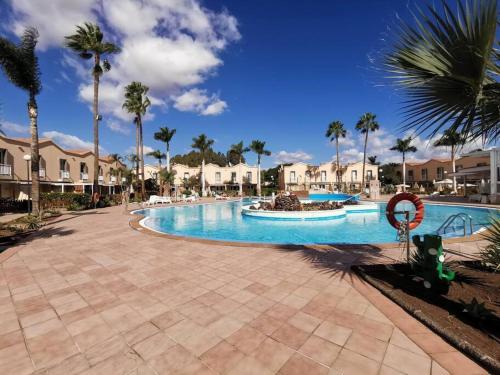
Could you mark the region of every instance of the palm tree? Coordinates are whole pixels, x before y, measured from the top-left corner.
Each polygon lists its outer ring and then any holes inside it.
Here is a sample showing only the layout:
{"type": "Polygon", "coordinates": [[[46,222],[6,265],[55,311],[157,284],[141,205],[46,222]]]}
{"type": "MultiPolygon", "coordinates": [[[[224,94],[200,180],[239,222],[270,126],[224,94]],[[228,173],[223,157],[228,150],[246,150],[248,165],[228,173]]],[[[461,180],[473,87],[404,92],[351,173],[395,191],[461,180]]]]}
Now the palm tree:
{"type": "Polygon", "coordinates": [[[211,149],[212,145],[214,144],[214,140],[207,138],[206,134],[201,134],[201,135],[192,139],[193,141],[192,148],[199,150],[202,158],[201,173],[201,182],[202,196],[206,197],[205,184],[205,162],[206,152],[211,149]]]}
{"type": "Polygon", "coordinates": [[[135,169],[135,174],[136,188],[137,190],[139,171],[139,159],[137,155],[138,154],[128,154],[126,158],[132,165],[132,169],[135,169]]]}
{"type": "Polygon", "coordinates": [[[87,60],[94,57],[94,65],[92,70],[94,95],[93,102],[93,127],[94,149],[94,170],[93,191],[98,193],[99,189],[98,177],[99,163],[99,122],[102,118],[99,113],[98,108],[98,104],[99,84],[100,78],[104,71],[108,71],[112,68],[109,62],[106,58],[101,62],[101,58],[106,54],[118,53],[120,51],[118,47],[112,43],[103,41],[104,36],[98,25],[86,22],[83,26],[77,26],[76,33],[65,37],[66,41],[66,47],[79,54],[80,57],[87,60]]]}
{"type": "Polygon", "coordinates": [[[158,163],[158,178],[160,193],[161,196],[162,194],[162,186],[161,175],[162,165],[161,160],[166,158],[166,155],[159,150],[155,150],[153,151],[148,153],[147,155],[156,159],[157,159],[158,163]]]}
{"type": "Polygon", "coordinates": [[[243,176],[241,170],[241,165],[243,161],[244,152],[245,153],[246,153],[250,151],[250,147],[244,147],[243,141],[239,141],[241,142],[231,145],[229,152],[229,154],[231,154],[238,158],[239,162],[239,176],[240,174],[239,183],[239,195],[242,196],[243,194],[243,176]]]}
{"type": "Polygon", "coordinates": [[[265,147],[266,142],[264,141],[257,140],[253,140],[250,145],[250,150],[257,154],[258,173],[257,176],[257,195],[260,196],[261,194],[261,159],[262,155],[269,156],[271,155],[271,151],[266,150],[265,147]]]}
{"type": "Polygon", "coordinates": [[[373,156],[368,156],[368,161],[373,165],[378,165],[379,163],[377,161],[377,156],[375,155],[373,156]]]}
{"type": "Polygon", "coordinates": [[[325,136],[331,141],[335,140],[336,144],[336,170],[337,184],[339,188],[341,181],[340,169],[339,148],[339,138],[345,138],[347,132],[344,127],[344,124],[340,121],[332,121],[328,126],[325,136]]]}
{"type": "Polygon", "coordinates": [[[151,104],[151,103],[147,95],[149,88],[141,83],[134,81],[125,87],[125,101],[122,106],[128,112],[135,115],[134,122],[136,126],[136,151],[139,158],[141,178],[141,192],[144,196],[145,192],[144,161],[144,154],[142,118],[146,113],[147,109],[151,104]]]}
{"type": "Polygon", "coordinates": [[[172,185],[174,184],[176,172],[175,170],[169,170],[165,168],[160,171],[160,176],[161,180],[165,185],[166,189],[165,189],[168,193],[169,196],[170,194],[172,185]]]}
{"type": "MultiPolygon", "coordinates": [[[[447,129],[444,133],[442,137],[434,143],[434,146],[438,147],[442,146],[446,146],[451,147],[451,151],[452,171],[454,174],[456,171],[456,156],[457,148],[461,146],[465,143],[466,139],[461,134],[456,131],[452,129],[447,129]]],[[[453,192],[457,192],[456,185],[456,178],[457,177],[453,176],[453,192]]]]}
{"type": "Polygon", "coordinates": [[[170,172],[171,169],[170,164],[170,143],[172,139],[176,132],[176,129],[169,129],[169,128],[165,126],[166,127],[160,127],[160,131],[155,133],[154,135],[154,139],[165,143],[166,145],[166,160],[167,168],[170,172]]]}
{"type": "Polygon", "coordinates": [[[405,127],[423,132],[430,130],[433,136],[444,127],[452,129],[472,138],[496,139],[500,133],[500,115],[499,96],[500,84],[497,80],[499,69],[498,61],[499,53],[495,51],[497,19],[497,0],[486,0],[476,1],[458,0],[458,10],[455,15],[446,2],[442,0],[443,12],[439,12],[433,5],[429,5],[427,13],[421,12],[416,16],[414,25],[402,23],[398,31],[398,39],[392,51],[385,56],[385,67],[399,88],[402,88],[407,97],[404,109],[406,116],[405,127]]]}
{"type": "Polygon", "coordinates": [[[402,139],[398,138],[395,145],[389,150],[393,151],[397,151],[401,153],[402,153],[403,167],[403,191],[407,190],[406,189],[406,162],[405,157],[406,153],[411,152],[416,152],[417,150],[416,146],[411,146],[412,139],[413,138],[409,137],[405,139],[402,139]]]}
{"type": "Polygon", "coordinates": [[[39,158],[38,127],[37,123],[38,111],[36,98],[42,88],[40,77],[40,71],[35,50],[38,38],[38,31],[34,28],[27,28],[24,32],[19,45],[16,45],[5,38],[0,37],[0,64],[8,79],[15,85],[28,93],[28,115],[30,119],[30,125],[31,141],[30,145],[31,161],[32,197],[32,213],[38,216],[40,211],[39,158]]]}
{"type": "Polygon", "coordinates": [[[365,134],[363,160],[362,177],[361,190],[364,191],[365,187],[365,174],[366,156],[366,152],[368,140],[368,136],[369,132],[373,132],[379,129],[379,125],[376,119],[376,115],[368,112],[363,114],[360,119],[356,125],[356,130],[360,131],[361,134],[365,134]]]}

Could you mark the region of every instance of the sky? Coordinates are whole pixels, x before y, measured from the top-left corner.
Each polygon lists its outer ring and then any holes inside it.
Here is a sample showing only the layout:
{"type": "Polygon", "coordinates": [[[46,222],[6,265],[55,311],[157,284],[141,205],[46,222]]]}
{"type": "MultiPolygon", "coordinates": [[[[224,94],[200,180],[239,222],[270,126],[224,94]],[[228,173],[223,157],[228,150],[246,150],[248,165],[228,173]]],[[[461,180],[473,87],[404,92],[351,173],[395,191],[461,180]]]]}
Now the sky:
{"type": "MultiPolygon", "coordinates": [[[[202,133],[215,140],[214,150],[226,152],[232,144],[243,140],[246,145],[254,139],[264,140],[272,155],[263,159],[263,166],[271,167],[283,162],[317,163],[332,160],[336,149],[324,136],[330,121],[341,120],[349,133],[341,143],[342,162],[360,161],[363,155],[363,139],[353,128],[362,114],[368,111],[376,114],[381,130],[369,135],[367,155],[376,155],[381,162],[400,161],[400,155],[389,150],[397,138],[407,135],[401,131],[401,97],[382,72],[381,55],[390,48],[398,18],[411,19],[410,8],[424,1],[364,0],[353,1],[259,0],[11,0],[0,0],[0,34],[16,42],[26,26],[36,26],[40,35],[37,48],[42,74],[43,89],[38,98],[40,136],[51,138],[62,147],[73,149],[92,148],[92,88],[91,65],[64,47],[64,36],[73,33],[77,25],[87,21],[96,22],[102,27],[106,39],[118,45],[122,52],[108,57],[112,67],[100,80],[100,112],[103,117],[100,128],[101,152],[125,155],[135,151],[135,130],[131,116],[122,109],[124,87],[135,79],[150,87],[149,96],[152,103],[144,122],[145,152],[165,147],[152,137],[161,125],[178,129],[171,146],[172,154],[189,152],[192,138],[202,133]]],[[[26,94],[12,85],[0,73],[0,124],[7,135],[17,137],[28,136],[26,94]]],[[[410,157],[415,160],[449,157],[449,149],[430,147],[434,140],[419,136],[413,142],[419,151],[410,157]]],[[[247,162],[256,163],[256,157],[249,152],[247,162]]]]}

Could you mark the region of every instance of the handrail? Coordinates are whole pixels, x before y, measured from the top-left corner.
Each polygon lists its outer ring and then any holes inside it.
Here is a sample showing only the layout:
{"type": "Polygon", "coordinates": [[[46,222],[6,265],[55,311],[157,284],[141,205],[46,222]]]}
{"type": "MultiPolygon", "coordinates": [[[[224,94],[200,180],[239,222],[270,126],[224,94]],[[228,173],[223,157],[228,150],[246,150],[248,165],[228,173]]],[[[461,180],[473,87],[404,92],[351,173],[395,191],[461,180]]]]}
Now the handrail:
{"type": "Polygon", "coordinates": [[[438,229],[436,233],[440,234],[441,230],[443,234],[445,234],[448,227],[456,220],[454,219],[460,218],[462,221],[464,225],[464,237],[467,236],[467,221],[469,222],[470,234],[474,233],[473,232],[472,217],[465,213],[461,212],[456,214],[455,214],[448,217],[438,229]]]}

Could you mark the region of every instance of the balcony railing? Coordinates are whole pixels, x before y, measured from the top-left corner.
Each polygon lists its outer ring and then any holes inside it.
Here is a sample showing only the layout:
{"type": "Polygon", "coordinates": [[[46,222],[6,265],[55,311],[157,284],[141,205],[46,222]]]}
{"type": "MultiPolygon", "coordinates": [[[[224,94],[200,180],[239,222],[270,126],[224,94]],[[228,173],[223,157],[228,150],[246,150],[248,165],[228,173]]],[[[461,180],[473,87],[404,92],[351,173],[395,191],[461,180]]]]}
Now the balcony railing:
{"type": "Polygon", "coordinates": [[[98,176],[98,180],[99,182],[103,182],[104,180],[104,176],[98,176]]]}
{"type": "Polygon", "coordinates": [[[68,171],[61,170],[60,173],[60,178],[63,179],[69,179],[70,177],[70,172],[68,171]]]}
{"type": "Polygon", "coordinates": [[[39,169],[39,178],[44,178],[46,177],[46,173],[45,169],[39,169]]]}
{"type": "Polygon", "coordinates": [[[83,181],[87,181],[88,179],[88,173],[80,173],[80,180],[83,181]]]}
{"type": "Polygon", "coordinates": [[[12,166],[10,165],[4,164],[0,164],[0,175],[5,176],[11,176],[12,168],[12,166]]]}
{"type": "Polygon", "coordinates": [[[111,183],[116,183],[117,179],[116,176],[111,176],[111,180],[110,178],[111,183]]]}
{"type": "Polygon", "coordinates": [[[124,177],[122,177],[121,180],[122,183],[124,183],[128,180],[124,177]]]}

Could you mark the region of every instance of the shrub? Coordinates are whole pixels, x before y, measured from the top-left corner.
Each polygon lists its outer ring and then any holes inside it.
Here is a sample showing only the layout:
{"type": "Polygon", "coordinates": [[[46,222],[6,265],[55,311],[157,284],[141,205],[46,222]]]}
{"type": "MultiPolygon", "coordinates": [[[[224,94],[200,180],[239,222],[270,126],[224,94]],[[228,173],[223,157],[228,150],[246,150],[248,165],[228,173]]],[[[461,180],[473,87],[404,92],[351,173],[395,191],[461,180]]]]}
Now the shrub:
{"type": "Polygon", "coordinates": [[[91,197],[89,194],[68,192],[67,193],[57,192],[50,192],[48,193],[41,193],[41,205],[43,209],[62,208],[69,208],[70,206],[73,208],[77,207],[81,207],[84,209],[90,207],[91,197]]]}
{"type": "Polygon", "coordinates": [[[483,236],[489,243],[485,248],[481,250],[479,254],[482,264],[487,267],[490,267],[496,272],[500,270],[500,217],[495,217],[490,220],[491,225],[483,236]]]}
{"type": "Polygon", "coordinates": [[[18,212],[26,212],[28,208],[28,200],[18,200],[10,198],[0,198],[0,214],[18,212]]]}
{"type": "Polygon", "coordinates": [[[26,226],[26,229],[31,230],[38,230],[42,225],[42,219],[38,216],[30,215],[28,215],[23,217],[20,221],[26,226]]]}

